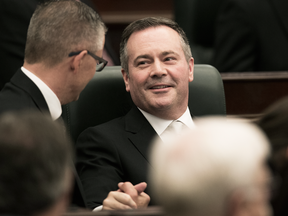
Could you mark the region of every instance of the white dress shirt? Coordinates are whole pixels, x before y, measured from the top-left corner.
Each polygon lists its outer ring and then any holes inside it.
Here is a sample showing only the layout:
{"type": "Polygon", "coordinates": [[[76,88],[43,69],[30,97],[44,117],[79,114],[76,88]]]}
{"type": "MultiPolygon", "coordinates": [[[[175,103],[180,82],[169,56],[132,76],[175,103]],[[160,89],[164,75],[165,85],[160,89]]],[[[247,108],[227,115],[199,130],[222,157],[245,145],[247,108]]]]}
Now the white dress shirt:
{"type": "MultiPolygon", "coordinates": [[[[138,108],[145,117],[147,120],[151,125],[159,136],[161,137],[161,135],[165,130],[171,123],[174,120],[167,120],[159,118],[148,113],[144,111],[138,107],[138,108]]],[[[188,107],[187,108],[183,115],[180,118],[176,119],[180,121],[184,124],[189,128],[191,129],[195,127],[195,125],[190,114],[188,107]]],[[[102,210],[103,206],[104,205],[102,205],[93,209],[94,212],[102,210]]]]}
{"type": "Polygon", "coordinates": [[[44,97],[49,109],[49,111],[53,120],[54,120],[58,119],[61,115],[62,113],[62,109],[61,104],[58,98],[54,92],[39,78],[34,74],[25,68],[23,67],[21,67],[21,69],[25,75],[29,77],[35,84],[39,89],[44,97]]]}
{"type": "MultiPolygon", "coordinates": [[[[172,122],[174,120],[170,120],[162,119],[158,117],[151,115],[151,114],[144,111],[139,108],[138,109],[140,110],[147,120],[151,125],[159,136],[161,137],[161,135],[172,122]]],[[[195,125],[192,118],[188,106],[187,108],[183,115],[177,119],[174,119],[180,121],[189,128],[191,129],[195,127],[195,125]]]]}

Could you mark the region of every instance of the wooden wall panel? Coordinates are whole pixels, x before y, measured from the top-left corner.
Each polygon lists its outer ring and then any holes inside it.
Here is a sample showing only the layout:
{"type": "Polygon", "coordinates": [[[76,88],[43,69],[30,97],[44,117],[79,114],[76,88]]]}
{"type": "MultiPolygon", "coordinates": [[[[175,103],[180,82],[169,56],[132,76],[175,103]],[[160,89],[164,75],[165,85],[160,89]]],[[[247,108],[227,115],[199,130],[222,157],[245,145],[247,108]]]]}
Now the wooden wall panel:
{"type": "Polygon", "coordinates": [[[143,17],[152,16],[162,16],[167,17],[173,19],[174,15],[173,0],[147,0],[143,1],[131,0],[106,0],[102,1],[98,0],[92,0],[102,18],[104,22],[109,23],[129,23],[135,20],[143,17]]]}
{"type": "Polygon", "coordinates": [[[273,103],[282,98],[288,95],[288,72],[264,72],[262,73],[257,72],[253,73],[223,73],[221,74],[223,81],[225,93],[227,114],[228,115],[256,116],[260,114],[265,109],[273,103]]]}

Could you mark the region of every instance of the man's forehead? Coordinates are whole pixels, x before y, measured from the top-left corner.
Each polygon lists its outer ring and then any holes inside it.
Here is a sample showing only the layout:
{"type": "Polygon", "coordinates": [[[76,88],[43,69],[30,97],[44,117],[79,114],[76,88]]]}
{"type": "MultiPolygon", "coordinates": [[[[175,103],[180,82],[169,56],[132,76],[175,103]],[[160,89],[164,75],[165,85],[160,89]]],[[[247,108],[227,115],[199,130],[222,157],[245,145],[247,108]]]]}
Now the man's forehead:
{"type": "MultiPolygon", "coordinates": [[[[153,32],[161,30],[164,31],[169,31],[172,38],[172,35],[179,35],[179,33],[170,27],[165,25],[158,25],[160,26],[155,26],[147,27],[147,28],[135,31],[129,36],[128,41],[129,43],[129,40],[132,41],[129,39],[134,38],[132,39],[137,38],[138,34],[141,38],[141,35],[146,33],[149,34],[153,33],[153,32]]],[[[159,36],[161,36],[160,34],[159,36]]]]}
{"type": "Polygon", "coordinates": [[[149,55],[150,50],[151,51],[155,51],[155,49],[159,49],[159,53],[157,54],[163,55],[172,54],[172,53],[176,54],[178,53],[177,48],[181,49],[181,51],[183,51],[181,43],[181,39],[179,34],[173,29],[167,26],[157,26],[155,27],[150,27],[143,30],[137,31],[132,33],[129,38],[127,42],[127,46],[126,49],[128,58],[132,56],[137,55],[136,57],[140,55],[149,55]],[[161,35],[159,31],[167,31],[169,32],[165,34],[161,36],[161,35]],[[161,42],[166,40],[167,41],[171,41],[171,43],[161,43],[161,42]],[[155,42],[156,41],[156,45],[151,47],[151,44],[154,45],[153,42],[155,42]],[[176,42],[175,37],[175,35],[178,39],[176,42]],[[133,49],[136,46],[137,46],[137,49],[133,49]],[[131,50],[132,48],[133,50],[131,54],[131,50]],[[157,43],[158,40],[159,43],[157,43]],[[154,32],[157,31],[156,33],[154,32]]]}

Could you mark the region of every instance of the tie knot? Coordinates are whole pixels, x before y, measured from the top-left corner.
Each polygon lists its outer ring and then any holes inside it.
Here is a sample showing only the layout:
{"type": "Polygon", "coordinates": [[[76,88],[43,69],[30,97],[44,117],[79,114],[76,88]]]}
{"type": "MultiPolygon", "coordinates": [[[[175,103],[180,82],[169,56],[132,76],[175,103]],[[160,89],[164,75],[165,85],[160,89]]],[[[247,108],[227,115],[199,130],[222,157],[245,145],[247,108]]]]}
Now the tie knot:
{"type": "Polygon", "coordinates": [[[170,128],[172,132],[172,133],[179,134],[182,130],[183,124],[182,122],[178,120],[174,120],[167,128],[168,129],[170,128]]]}
{"type": "Polygon", "coordinates": [[[170,139],[174,136],[180,134],[183,129],[184,129],[183,127],[185,126],[182,122],[178,120],[173,120],[175,121],[172,121],[161,135],[161,139],[165,142],[169,141],[169,139],[170,139]]]}

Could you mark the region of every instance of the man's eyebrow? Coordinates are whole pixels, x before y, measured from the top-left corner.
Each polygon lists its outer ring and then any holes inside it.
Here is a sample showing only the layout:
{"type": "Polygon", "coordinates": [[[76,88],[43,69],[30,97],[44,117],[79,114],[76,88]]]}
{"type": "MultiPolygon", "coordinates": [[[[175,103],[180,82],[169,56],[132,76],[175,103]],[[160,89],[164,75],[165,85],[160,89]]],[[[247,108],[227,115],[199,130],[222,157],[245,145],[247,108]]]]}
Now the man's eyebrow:
{"type": "Polygon", "coordinates": [[[179,54],[171,50],[172,51],[168,50],[170,51],[165,51],[160,54],[163,56],[167,56],[165,55],[173,54],[179,56],[179,54]]]}
{"type": "Polygon", "coordinates": [[[146,54],[142,55],[140,55],[135,58],[133,62],[135,64],[137,60],[142,58],[146,59],[150,58],[150,56],[146,54]]]}

